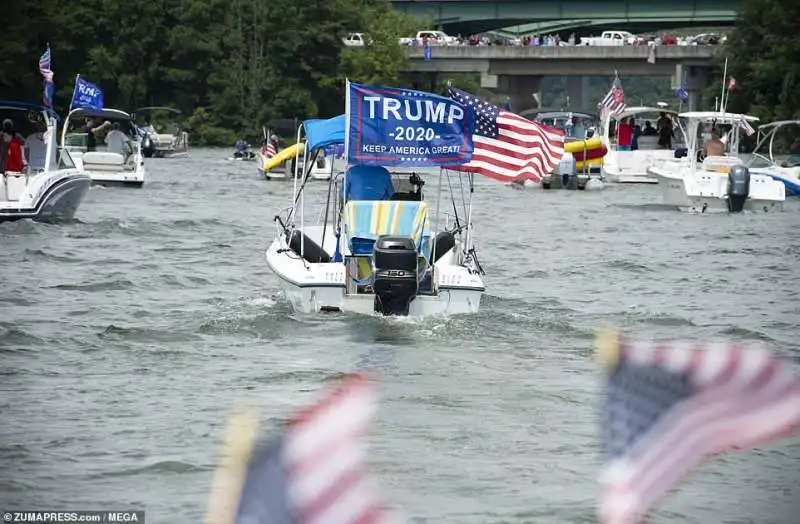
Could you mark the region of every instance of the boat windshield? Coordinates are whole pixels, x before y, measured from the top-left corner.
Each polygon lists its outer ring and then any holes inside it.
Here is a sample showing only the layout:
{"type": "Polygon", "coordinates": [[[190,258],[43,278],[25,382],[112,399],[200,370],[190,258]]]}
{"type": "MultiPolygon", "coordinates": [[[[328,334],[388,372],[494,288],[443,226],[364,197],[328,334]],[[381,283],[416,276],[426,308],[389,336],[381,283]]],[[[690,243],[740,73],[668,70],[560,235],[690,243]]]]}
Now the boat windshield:
{"type": "Polygon", "coordinates": [[[764,140],[764,144],[755,152],[759,153],[776,164],[781,167],[796,167],[800,166],[800,121],[794,123],[782,125],[775,130],[773,135],[769,140],[764,140]]]}
{"type": "Polygon", "coordinates": [[[75,168],[74,162],[69,153],[69,150],[65,148],[59,148],[58,152],[57,161],[58,169],[71,169],[75,168]]]}

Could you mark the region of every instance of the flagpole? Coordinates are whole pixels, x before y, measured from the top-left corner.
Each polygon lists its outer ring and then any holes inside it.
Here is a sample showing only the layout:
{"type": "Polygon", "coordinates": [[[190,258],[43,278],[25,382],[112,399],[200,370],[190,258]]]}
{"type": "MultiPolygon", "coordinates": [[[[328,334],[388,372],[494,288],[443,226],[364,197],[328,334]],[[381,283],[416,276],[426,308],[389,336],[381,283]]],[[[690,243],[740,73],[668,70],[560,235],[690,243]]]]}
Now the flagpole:
{"type": "Polygon", "coordinates": [[[69,116],[69,114],[73,108],[73,103],[75,91],[77,88],[78,81],[81,74],[77,74],[75,78],[75,82],[73,92],[73,94],[70,100],[69,108],[67,116],[69,116]]]}
{"type": "Polygon", "coordinates": [[[719,111],[724,113],[725,109],[725,91],[727,80],[727,73],[728,59],[727,56],[725,60],[724,67],[722,85],[719,111]]]}

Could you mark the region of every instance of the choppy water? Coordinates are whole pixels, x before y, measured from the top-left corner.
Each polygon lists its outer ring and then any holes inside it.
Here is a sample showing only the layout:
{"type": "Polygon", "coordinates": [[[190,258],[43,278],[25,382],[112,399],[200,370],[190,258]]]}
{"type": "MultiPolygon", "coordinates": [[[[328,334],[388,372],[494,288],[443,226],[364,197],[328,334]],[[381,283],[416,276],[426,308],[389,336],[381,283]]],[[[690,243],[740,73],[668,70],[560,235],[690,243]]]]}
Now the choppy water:
{"type": "MultiPolygon", "coordinates": [[[[0,225],[0,415],[0,508],[147,508],[152,522],[198,523],[204,514],[224,424],[233,405],[242,399],[260,406],[268,422],[280,420],[293,406],[310,401],[329,382],[352,370],[376,370],[384,379],[380,410],[370,434],[372,468],[386,497],[405,512],[411,522],[500,523],[593,523],[598,451],[599,367],[593,355],[593,328],[609,321],[642,336],[722,336],[756,339],[800,355],[798,201],[778,215],[694,216],[663,209],[657,186],[609,186],[604,192],[520,191],[486,180],[479,181],[475,218],[480,258],[487,272],[488,289],[481,316],[419,321],[357,318],[338,313],[316,318],[293,315],[278,293],[277,282],[264,263],[263,252],[274,231],[272,215],[290,200],[291,184],[259,180],[253,163],[226,162],[227,151],[194,150],[189,160],[148,160],[148,181],[142,189],[92,189],[72,225],[54,226],[22,222],[0,225]]],[[[800,521],[800,438],[729,456],[704,467],[663,505],[653,522],[794,524],[800,521]]]]}

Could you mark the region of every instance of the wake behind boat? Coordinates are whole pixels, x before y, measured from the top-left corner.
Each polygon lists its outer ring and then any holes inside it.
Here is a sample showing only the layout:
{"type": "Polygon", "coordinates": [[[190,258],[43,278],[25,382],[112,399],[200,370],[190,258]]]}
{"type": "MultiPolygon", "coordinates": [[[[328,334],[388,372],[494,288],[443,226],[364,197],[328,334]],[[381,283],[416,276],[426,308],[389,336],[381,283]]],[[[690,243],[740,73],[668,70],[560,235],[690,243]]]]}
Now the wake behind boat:
{"type": "Polygon", "coordinates": [[[141,150],[142,144],[130,114],[117,109],[105,108],[98,110],[87,108],[77,108],[70,111],[62,129],[61,145],[69,150],[78,168],[85,171],[91,178],[93,184],[108,186],[115,185],[141,187],[145,180],[145,171],[144,158],[141,150]],[[86,124],[78,124],[74,127],[82,127],[82,131],[69,133],[70,124],[75,124],[77,119],[85,119],[86,124]],[[102,145],[98,133],[101,127],[108,130],[104,139],[106,144],[102,145]],[[98,119],[105,119],[105,123],[98,125],[98,119]]]}
{"type": "Polygon", "coordinates": [[[738,155],[740,129],[753,133],[749,122],[756,122],[758,118],[747,115],[710,111],[682,113],[678,116],[686,120],[687,149],[683,151],[685,157],[678,152],[674,155],[683,157],[648,168],[648,173],[657,177],[666,204],[674,206],[683,211],[699,213],[781,210],[785,199],[785,185],[768,175],[752,173],[738,155]],[[702,126],[710,127],[710,137],[704,146],[701,142],[702,126]],[[710,155],[705,154],[712,139],[720,151],[710,155]],[[722,127],[728,127],[723,134],[722,127]]]}
{"type": "Polygon", "coordinates": [[[3,171],[0,187],[0,222],[13,221],[27,218],[35,221],[54,223],[72,220],[92,182],[87,175],[75,167],[68,151],[57,148],[57,114],[43,106],[4,100],[0,105],[0,119],[13,125],[12,131],[5,128],[0,145],[0,171],[3,171]],[[27,150],[27,166],[15,172],[5,171],[3,167],[12,140],[18,141],[16,146],[27,150]],[[20,143],[19,136],[24,137],[24,146],[20,143]]]}
{"type": "MultiPolygon", "coordinates": [[[[278,277],[288,299],[295,310],[308,313],[323,311],[348,311],[365,314],[426,316],[436,314],[474,313],[478,311],[485,284],[472,242],[471,217],[474,173],[454,173],[466,185],[449,184],[449,171],[440,171],[435,206],[425,199],[422,190],[425,183],[417,174],[392,175],[386,168],[375,166],[354,166],[344,173],[332,176],[320,210],[306,205],[307,182],[311,179],[311,165],[305,163],[301,180],[296,179],[291,206],[275,217],[277,229],[275,237],[266,252],[266,262],[278,277]],[[445,186],[449,187],[455,216],[446,216],[439,206],[445,186]],[[461,193],[461,214],[453,187],[464,189],[468,188],[468,197],[461,193]],[[305,216],[309,213],[319,220],[312,222],[305,216]]],[[[307,150],[314,152],[331,145],[344,143],[345,116],[329,119],[303,121],[307,150]]]]}

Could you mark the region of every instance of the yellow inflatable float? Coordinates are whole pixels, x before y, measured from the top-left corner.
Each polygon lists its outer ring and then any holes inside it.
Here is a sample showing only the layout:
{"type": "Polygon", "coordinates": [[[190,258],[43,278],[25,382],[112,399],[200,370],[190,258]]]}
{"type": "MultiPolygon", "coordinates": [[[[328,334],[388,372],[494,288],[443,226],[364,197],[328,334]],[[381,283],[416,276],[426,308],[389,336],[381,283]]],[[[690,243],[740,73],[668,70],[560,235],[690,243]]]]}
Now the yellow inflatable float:
{"type": "Polygon", "coordinates": [[[603,165],[604,157],[596,158],[583,161],[576,161],[576,169],[579,171],[583,171],[584,169],[588,169],[592,167],[597,167],[603,165]]]}
{"type": "Polygon", "coordinates": [[[299,144],[295,144],[284,149],[274,156],[268,159],[264,162],[263,169],[265,173],[273,169],[282,165],[287,161],[303,153],[305,142],[300,142],[299,144]]]}
{"type": "Polygon", "coordinates": [[[564,148],[564,152],[575,153],[602,148],[602,142],[600,137],[594,137],[584,140],[574,141],[565,143],[564,148]]]}

